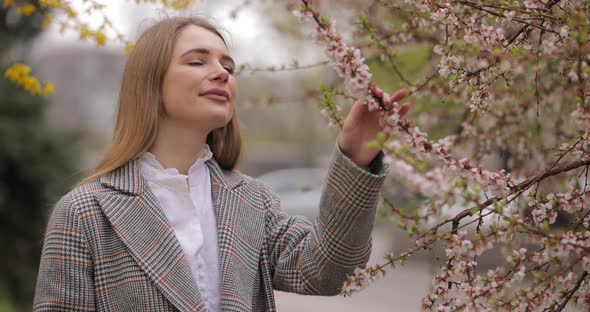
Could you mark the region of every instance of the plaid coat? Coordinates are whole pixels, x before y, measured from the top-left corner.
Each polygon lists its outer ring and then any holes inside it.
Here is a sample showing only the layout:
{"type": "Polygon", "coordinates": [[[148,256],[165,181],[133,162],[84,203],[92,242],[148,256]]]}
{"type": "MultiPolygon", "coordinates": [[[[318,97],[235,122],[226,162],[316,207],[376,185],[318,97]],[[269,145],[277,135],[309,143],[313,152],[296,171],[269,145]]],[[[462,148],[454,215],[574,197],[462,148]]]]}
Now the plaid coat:
{"type": "MultiPolygon", "coordinates": [[[[313,224],[303,218],[287,216],[280,208],[279,198],[258,180],[234,171],[222,170],[213,158],[207,161],[211,176],[212,196],[217,218],[221,280],[221,306],[223,311],[276,311],[272,289],[309,295],[337,295],[347,274],[352,274],[355,267],[364,266],[369,258],[371,246],[370,236],[379,199],[379,191],[388,169],[381,152],[370,165],[370,171],[360,168],[344,155],[336,143],[320,203],[320,216],[313,224]]],[[[53,210],[46,232],[34,302],[34,311],[205,311],[204,304],[181,248],[154,195],[141,175],[135,159],[115,170],[73,190],[61,198],[53,210]]]]}

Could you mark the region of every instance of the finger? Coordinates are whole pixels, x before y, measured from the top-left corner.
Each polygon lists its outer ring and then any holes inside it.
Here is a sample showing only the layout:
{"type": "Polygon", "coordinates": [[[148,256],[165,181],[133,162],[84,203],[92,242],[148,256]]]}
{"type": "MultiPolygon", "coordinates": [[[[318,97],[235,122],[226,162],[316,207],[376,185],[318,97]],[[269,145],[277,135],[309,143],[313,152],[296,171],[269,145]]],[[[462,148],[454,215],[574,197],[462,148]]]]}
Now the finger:
{"type": "Polygon", "coordinates": [[[375,83],[370,83],[369,86],[370,91],[375,95],[373,96],[379,97],[377,98],[382,98],[383,96],[383,92],[380,88],[379,89],[375,83]]]}
{"type": "Polygon", "coordinates": [[[344,123],[344,127],[347,128],[349,127],[354,128],[359,126],[361,121],[362,120],[364,115],[368,112],[368,106],[364,104],[361,100],[357,100],[359,101],[356,101],[347,115],[345,120],[344,123]]]}
{"type": "Polygon", "coordinates": [[[371,89],[371,90],[374,97],[380,104],[382,108],[387,109],[391,109],[390,100],[390,96],[374,84],[373,85],[371,89]]]}
{"type": "Polygon", "coordinates": [[[404,117],[407,113],[408,112],[410,107],[410,103],[405,103],[399,108],[398,113],[400,117],[400,118],[404,118],[404,117]]]}
{"type": "Polygon", "coordinates": [[[390,96],[386,93],[383,98],[385,106],[389,109],[391,109],[394,107],[394,103],[397,103],[407,95],[407,91],[404,89],[399,89],[394,95],[390,96]]]}
{"type": "Polygon", "coordinates": [[[391,102],[398,102],[402,100],[407,94],[407,91],[404,89],[399,89],[391,98],[391,102]]]}
{"type": "Polygon", "coordinates": [[[362,100],[357,100],[353,105],[350,110],[349,114],[352,114],[354,116],[358,116],[363,114],[367,112],[368,110],[368,105],[364,104],[362,100]]]}
{"type": "Polygon", "coordinates": [[[362,100],[356,100],[351,109],[351,110],[360,111],[364,111],[366,107],[367,107],[362,100]]]}

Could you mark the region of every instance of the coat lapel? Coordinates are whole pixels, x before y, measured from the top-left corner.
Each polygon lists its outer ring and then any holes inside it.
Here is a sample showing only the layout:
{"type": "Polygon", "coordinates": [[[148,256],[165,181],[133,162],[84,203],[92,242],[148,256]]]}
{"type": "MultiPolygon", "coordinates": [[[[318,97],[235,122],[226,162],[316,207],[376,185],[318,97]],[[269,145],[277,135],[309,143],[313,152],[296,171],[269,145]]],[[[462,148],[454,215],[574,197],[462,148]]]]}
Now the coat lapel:
{"type": "Polygon", "coordinates": [[[236,287],[235,282],[228,276],[231,257],[234,251],[234,238],[235,229],[233,229],[231,224],[228,224],[227,220],[233,220],[233,215],[237,213],[238,205],[235,204],[240,200],[236,196],[235,191],[238,187],[242,186],[245,182],[244,178],[238,173],[234,171],[223,171],[214,159],[206,161],[209,168],[211,176],[211,181],[212,199],[216,213],[218,234],[219,260],[221,279],[221,311],[235,310],[235,303],[236,287]]]}
{"type": "Polygon", "coordinates": [[[170,302],[180,311],[205,311],[205,306],[180,245],[171,227],[161,209],[155,196],[140,173],[137,160],[132,160],[112,172],[101,177],[101,183],[117,191],[106,192],[98,196],[99,203],[116,232],[129,249],[132,255],[146,275],[170,302]]]}

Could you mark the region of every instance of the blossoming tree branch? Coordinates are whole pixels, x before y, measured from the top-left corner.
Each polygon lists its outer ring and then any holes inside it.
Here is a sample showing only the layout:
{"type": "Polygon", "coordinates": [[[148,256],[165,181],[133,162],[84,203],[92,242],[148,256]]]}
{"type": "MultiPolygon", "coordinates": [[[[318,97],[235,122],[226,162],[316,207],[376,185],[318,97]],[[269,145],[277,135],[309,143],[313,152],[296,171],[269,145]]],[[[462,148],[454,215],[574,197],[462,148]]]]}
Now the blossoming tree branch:
{"type": "MultiPolygon", "coordinates": [[[[358,291],[422,249],[429,249],[436,242],[443,243],[448,261],[433,278],[431,293],[424,297],[422,305],[425,310],[454,311],[502,310],[513,311],[562,310],[570,300],[590,305],[590,241],[587,179],[590,162],[588,148],[590,143],[589,74],[590,53],[589,32],[589,1],[525,1],[374,1],[373,5],[386,7],[392,16],[405,20],[400,29],[388,29],[382,25],[372,25],[368,15],[358,20],[383,59],[392,58],[386,45],[405,45],[429,42],[440,59],[437,72],[412,83],[404,78],[392,59],[388,62],[416,96],[438,98],[464,105],[459,130],[434,141],[412,121],[400,118],[396,102],[383,120],[384,134],[375,141],[389,156],[392,175],[398,176],[407,187],[427,200],[413,215],[397,209],[389,202],[391,217],[416,238],[415,247],[398,255],[387,253],[383,263],[356,270],[342,288],[345,295],[358,291]],[[506,262],[482,275],[477,270],[477,259],[488,250],[501,245],[510,250],[506,262]],[[496,150],[510,153],[501,170],[486,169],[478,163],[496,150]],[[471,157],[458,158],[469,142],[480,150],[471,157]],[[528,122],[535,126],[532,131],[544,137],[539,142],[530,141],[526,128],[528,122]],[[558,215],[564,214],[573,220],[563,227],[554,226],[558,215]],[[540,108],[551,114],[556,118],[540,118],[540,108]]],[[[351,96],[364,101],[370,110],[382,109],[389,96],[371,82],[371,74],[360,49],[349,46],[337,33],[332,21],[313,8],[311,1],[302,0],[301,7],[294,12],[302,22],[315,23],[314,40],[325,48],[326,55],[341,77],[351,96]]],[[[324,114],[334,123],[337,109],[333,109],[324,114]]]]}
{"type": "MultiPolygon", "coordinates": [[[[323,47],[328,62],[342,79],[342,86],[319,87],[321,112],[330,127],[342,126],[342,104],[361,100],[372,110],[386,110],[382,120],[383,132],[371,144],[384,150],[390,169],[390,179],[412,193],[414,207],[399,207],[387,187],[383,193],[382,215],[398,225],[413,238],[414,246],[398,254],[387,252],[381,262],[357,269],[342,287],[342,295],[352,295],[419,253],[433,253],[442,248],[446,257],[432,280],[431,290],[422,300],[423,310],[450,311],[561,311],[570,303],[590,306],[590,196],[588,188],[590,133],[590,0],[510,0],[494,1],[372,0],[365,3],[340,3],[358,11],[353,36],[343,36],[337,31],[334,20],[328,17],[337,2],[300,0],[293,11],[305,29],[311,26],[313,42],[323,47]],[[404,119],[405,112],[377,82],[372,72],[385,67],[398,85],[406,89],[416,103],[404,119]],[[426,64],[416,71],[403,70],[403,51],[427,51],[426,64]],[[487,271],[480,269],[477,261],[495,251],[504,252],[503,260],[487,271]]],[[[93,31],[76,19],[77,13],[63,1],[41,0],[39,6],[31,8],[20,2],[19,13],[24,14],[48,8],[66,13],[61,25],[78,31],[82,40],[93,39],[97,45],[104,44],[106,30],[112,26],[105,13],[105,24],[93,31]]],[[[50,92],[28,80],[30,68],[17,64],[4,75],[24,87],[46,94],[50,92]]],[[[278,68],[253,68],[244,64],[239,71],[305,70],[306,66],[295,64],[278,68]]],[[[184,9],[189,1],[161,1],[164,5],[184,9]]],[[[85,0],[91,9],[104,12],[104,6],[94,0],[85,0]]],[[[122,36],[115,35],[129,50],[134,46],[122,36]]],[[[4,0],[4,8],[18,4],[4,0]]],[[[296,0],[286,2],[291,11],[296,0]]]]}

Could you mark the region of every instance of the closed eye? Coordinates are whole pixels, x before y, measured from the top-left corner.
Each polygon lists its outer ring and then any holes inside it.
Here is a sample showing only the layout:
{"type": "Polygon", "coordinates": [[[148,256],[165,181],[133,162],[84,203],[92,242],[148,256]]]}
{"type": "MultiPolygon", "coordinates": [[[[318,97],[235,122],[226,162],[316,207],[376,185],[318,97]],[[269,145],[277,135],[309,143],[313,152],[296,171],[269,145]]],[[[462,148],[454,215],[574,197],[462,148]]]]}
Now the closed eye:
{"type": "Polygon", "coordinates": [[[229,74],[233,74],[234,73],[234,69],[231,67],[224,67],[229,74]]]}

